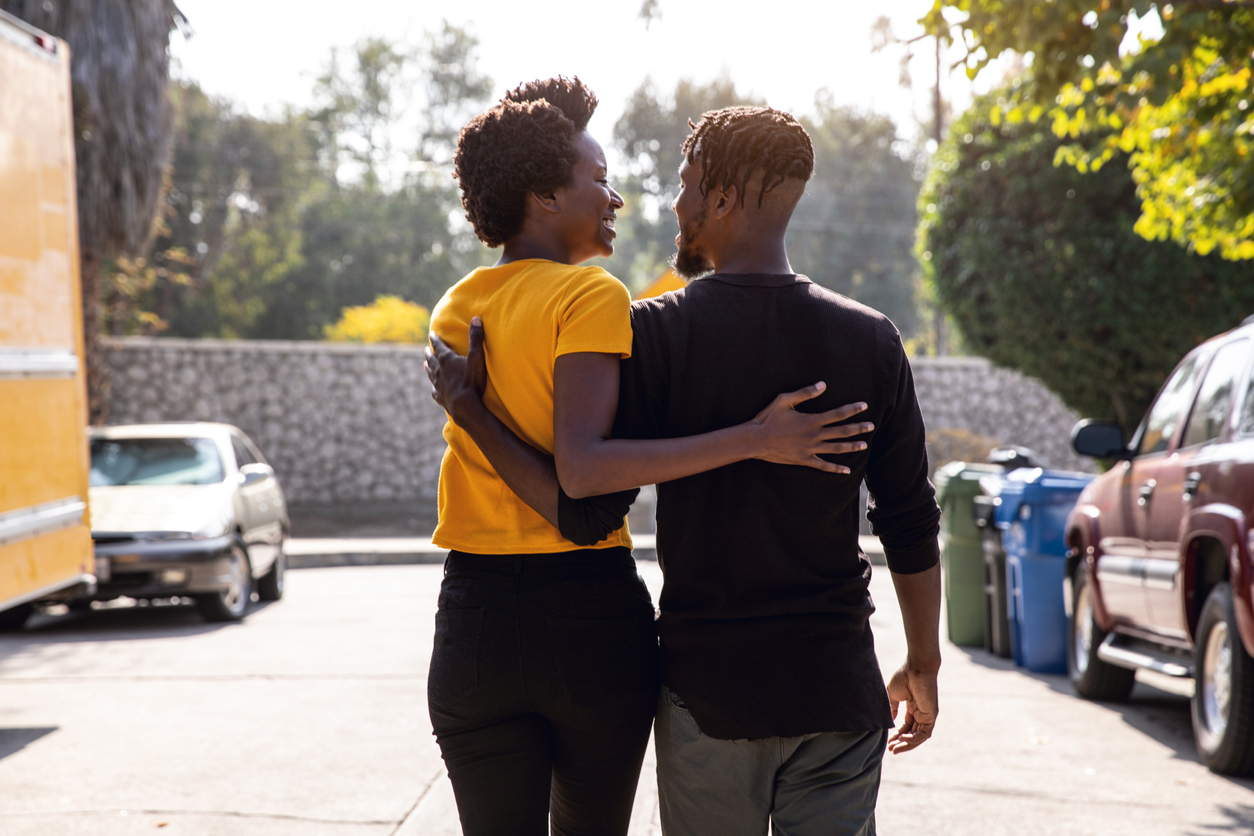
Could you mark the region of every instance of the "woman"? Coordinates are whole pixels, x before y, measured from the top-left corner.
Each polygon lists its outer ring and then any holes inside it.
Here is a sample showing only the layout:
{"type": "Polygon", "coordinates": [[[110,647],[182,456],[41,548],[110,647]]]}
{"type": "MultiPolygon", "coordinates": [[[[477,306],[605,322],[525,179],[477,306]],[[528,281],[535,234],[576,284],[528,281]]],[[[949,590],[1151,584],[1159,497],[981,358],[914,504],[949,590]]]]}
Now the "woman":
{"type": "Polygon", "coordinates": [[[465,833],[546,833],[623,834],[626,830],[657,696],[653,604],[635,569],[625,525],[588,549],[562,538],[557,525],[570,500],[559,487],[554,463],[555,437],[566,445],[596,447],[595,466],[567,470],[561,483],[580,497],[676,479],[752,457],[844,471],[816,457],[817,452],[848,452],[859,445],[827,443],[854,431],[823,426],[853,414],[847,409],[814,415],[795,412],[790,406],[822,391],[821,384],[779,399],[752,422],[699,436],[651,441],[607,440],[617,401],[618,360],[631,354],[629,298],[623,285],[600,268],[577,265],[613,253],[615,215],[623,200],[608,184],[604,153],[586,129],[597,99],[580,81],[561,78],[522,85],[462,129],[455,164],[467,216],[483,243],[504,248],[496,265],[474,271],[449,290],[433,312],[432,332],[464,355],[471,318],[482,317],[489,339],[484,397],[467,398],[464,407],[451,403],[440,483],[440,520],[433,540],[450,551],[441,590],[429,684],[431,719],[454,789],[465,833]],[[511,432],[532,446],[538,467],[518,471],[493,468],[495,443],[508,444],[511,432]]]}

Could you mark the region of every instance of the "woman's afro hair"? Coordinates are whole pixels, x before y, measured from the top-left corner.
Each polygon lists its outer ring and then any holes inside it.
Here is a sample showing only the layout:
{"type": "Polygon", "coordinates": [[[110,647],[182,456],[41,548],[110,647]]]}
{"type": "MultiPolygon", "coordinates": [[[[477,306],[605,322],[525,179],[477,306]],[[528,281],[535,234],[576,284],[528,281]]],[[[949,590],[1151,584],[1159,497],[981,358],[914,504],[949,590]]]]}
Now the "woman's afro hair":
{"type": "Polygon", "coordinates": [[[696,165],[698,153],[703,166],[699,189],[704,197],[713,188],[724,190],[735,184],[743,207],[748,183],[755,171],[764,170],[764,178],[758,197],[759,207],[767,193],[787,179],[794,178],[808,181],[814,170],[814,156],[812,143],[805,129],[788,113],[764,107],[733,106],[703,114],[699,124],[688,123],[693,132],[686,139],[682,150],[690,165],[696,165]]]}
{"type": "Polygon", "coordinates": [[[597,97],[577,78],[559,77],[525,83],[506,94],[495,106],[471,120],[461,131],[454,160],[454,172],[462,193],[462,204],[479,239],[490,247],[498,247],[521,229],[528,194],[548,193],[568,184],[579,155],[575,145],[578,135],[585,129],[597,105],[597,97]]]}

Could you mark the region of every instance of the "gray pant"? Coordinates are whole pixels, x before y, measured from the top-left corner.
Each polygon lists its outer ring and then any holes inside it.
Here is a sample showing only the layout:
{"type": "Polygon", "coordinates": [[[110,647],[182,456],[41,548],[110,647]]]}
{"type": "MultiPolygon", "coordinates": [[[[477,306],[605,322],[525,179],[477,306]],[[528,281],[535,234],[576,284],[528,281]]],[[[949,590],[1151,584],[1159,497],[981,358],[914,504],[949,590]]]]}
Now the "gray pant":
{"type": "Polygon", "coordinates": [[[770,738],[749,741],[714,739],[703,734],[679,697],[662,686],[654,729],[662,832],[666,836],[764,836],[769,825],[774,836],[876,836],[874,813],[888,731],[810,734],[798,737],[770,738]]]}

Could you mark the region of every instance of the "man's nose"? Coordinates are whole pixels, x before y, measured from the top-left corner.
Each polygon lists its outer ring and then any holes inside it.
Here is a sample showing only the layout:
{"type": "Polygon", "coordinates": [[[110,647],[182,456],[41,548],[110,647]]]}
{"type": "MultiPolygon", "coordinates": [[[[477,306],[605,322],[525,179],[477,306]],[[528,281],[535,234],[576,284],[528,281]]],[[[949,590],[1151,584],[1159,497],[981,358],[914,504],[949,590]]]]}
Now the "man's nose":
{"type": "Polygon", "coordinates": [[[611,187],[610,191],[611,193],[611,206],[616,209],[624,207],[624,200],[618,192],[611,187]]]}

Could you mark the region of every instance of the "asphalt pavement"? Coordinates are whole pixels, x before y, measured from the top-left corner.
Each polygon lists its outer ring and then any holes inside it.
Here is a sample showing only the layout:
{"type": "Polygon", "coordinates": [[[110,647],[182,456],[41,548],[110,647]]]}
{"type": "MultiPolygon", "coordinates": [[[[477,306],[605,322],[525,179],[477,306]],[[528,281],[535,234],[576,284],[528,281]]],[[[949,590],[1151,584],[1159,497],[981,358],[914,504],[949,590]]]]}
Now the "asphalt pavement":
{"type": "MultiPolygon", "coordinates": [[[[441,566],[417,563],[304,569],[291,572],[284,601],[257,606],[242,625],[207,625],[187,606],[124,607],[38,617],[20,634],[0,638],[0,836],[143,834],[353,836],[458,834],[455,806],[425,711],[425,682],[441,566]]],[[[1187,689],[1172,679],[1140,684],[1127,705],[1093,704],[1074,698],[1064,677],[1028,674],[982,652],[946,646],[941,681],[941,714],[935,737],[917,751],[887,758],[879,806],[879,833],[1017,834],[1254,834],[1254,782],[1211,775],[1196,759],[1189,726],[1187,689]]],[[[889,671],[905,654],[889,573],[877,567],[872,588],[879,609],[872,621],[882,665],[889,671]]],[[[632,836],[659,833],[651,752],[633,811],[632,836]]],[[[639,561],[640,571],[656,594],[662,580],[656,562],[639,561]]]]}

